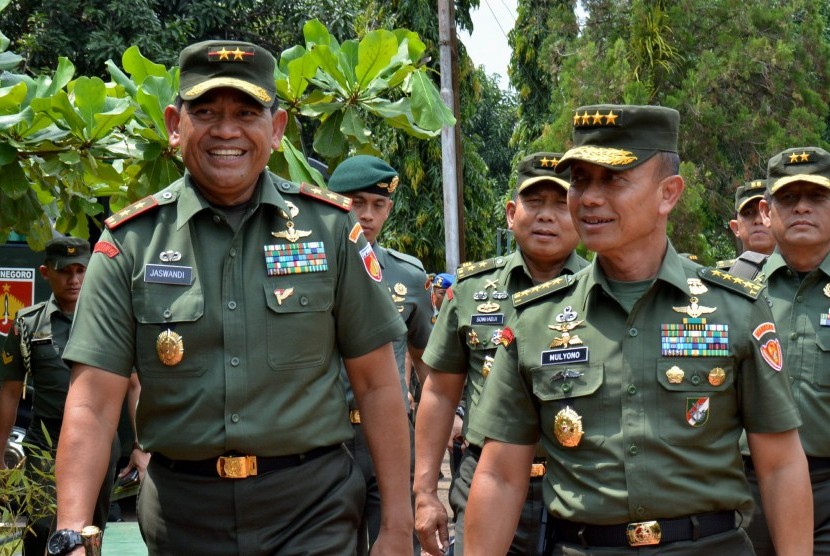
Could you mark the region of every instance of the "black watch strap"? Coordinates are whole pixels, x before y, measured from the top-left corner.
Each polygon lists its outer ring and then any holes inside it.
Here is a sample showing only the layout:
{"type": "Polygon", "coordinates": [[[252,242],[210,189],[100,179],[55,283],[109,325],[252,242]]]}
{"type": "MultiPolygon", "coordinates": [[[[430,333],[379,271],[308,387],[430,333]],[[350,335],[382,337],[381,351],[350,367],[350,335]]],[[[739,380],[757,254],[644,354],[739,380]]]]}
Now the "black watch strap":
{"type": "Polygon", "coordinates": [[[68,554],[78,547],[83,545],[83,539],[80,532],[69,529],[60,529],[50,536],[47,545],[47,554],[50,556],[64,556],[68,554]]]}

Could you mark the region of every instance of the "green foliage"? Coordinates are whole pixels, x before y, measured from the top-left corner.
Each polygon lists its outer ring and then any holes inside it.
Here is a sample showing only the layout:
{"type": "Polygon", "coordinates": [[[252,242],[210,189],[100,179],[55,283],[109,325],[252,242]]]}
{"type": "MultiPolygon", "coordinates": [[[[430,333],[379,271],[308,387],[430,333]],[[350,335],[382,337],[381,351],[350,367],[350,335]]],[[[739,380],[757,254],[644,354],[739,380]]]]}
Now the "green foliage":
{"type": "MultiPolygon", "coordinates": [[[[109,81],[83,76],[73,79],[76,70],[68,59],[60,58],[55,72],[32,78],[25,74],[2,73],[0,86],[0,235],[7,236],[12,229],[27,236],[30,246],[39,251],[51,236],[53,223],[57,231],[88,238],[88,222],[104,212],[103,197],[114,211],[162,188],[182,175],[184,169],[176,151],[169,147],[164,121],[164,109],[174,101],[178,87],[178,70],[149,60],[133,45],[120,56],[123,69],[108,59],[109,81]]],[[[431,81],[425,78],[426,68],[418,64],[426,48],[415,33],[405,29],[372,31],[361,39],[338,43],[318,20],[305,23],[306,45],[290,48],[280,57],[275,76],[279,98],[293,118],[281,151],[273,155],[269,166],[293,181],[315,181],[323,185],[322,177],[305,160],[300,123],[311,118],[322,122],[314,134],[314,149],[331,163],[341,160],[349,151],[378,152],[375,127],[391,126],[420,139],[437,136],[442,125],[455,122],[431,81]]]]}

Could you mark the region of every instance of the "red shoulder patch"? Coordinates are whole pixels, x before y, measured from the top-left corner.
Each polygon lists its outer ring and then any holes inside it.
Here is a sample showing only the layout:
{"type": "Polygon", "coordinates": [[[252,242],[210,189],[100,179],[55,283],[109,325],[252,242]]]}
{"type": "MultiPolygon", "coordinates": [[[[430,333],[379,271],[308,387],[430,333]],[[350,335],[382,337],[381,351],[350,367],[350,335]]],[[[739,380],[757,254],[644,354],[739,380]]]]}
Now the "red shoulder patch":
{"type": "Polygon", "coordinates": [[[101,253],[105,255],[110,258],[114,258],[116,256],[120,253],[119,249],[113,244],[109,242],[105,241],[99,241],[94,245],[93,253],[101,253]]]}
{"type": "Polygon", "coordinates": [[[452,300],[454,295],[452,287],[448,288],[445,294],[448,300],[452,300]]]}
{"type": "Polygon", "coordinates": [[[302,183],[300,189],[300,193],[306,196],[314,198],[318,200],[336,207],[347,212],[351,209],[352,199],[334,192],[315,186],[306,183],[302,183]]]}
{"type": "Polygon", "coordinates": [[[109,217],[104,221],[107,228],[112,230],[123,223],[148,210],[158,205],[158,201],[151,195],[150,195],[122,209],[109,217]]]}

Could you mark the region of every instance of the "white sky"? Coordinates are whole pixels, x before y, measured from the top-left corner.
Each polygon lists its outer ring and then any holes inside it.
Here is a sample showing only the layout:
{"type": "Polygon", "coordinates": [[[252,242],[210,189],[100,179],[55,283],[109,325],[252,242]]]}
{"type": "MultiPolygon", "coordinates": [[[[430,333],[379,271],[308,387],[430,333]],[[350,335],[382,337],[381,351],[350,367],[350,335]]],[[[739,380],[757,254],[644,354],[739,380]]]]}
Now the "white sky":
{"type": "Polygon", "coordinates": [[[472,12],[474,31],[472,37],[463,31],[458,30],[458,38],[463,43],[476,66],[483,65],[488,74],[497,74],[501,77],[499,82],[502,89],[507,89],[509,85],[507,70],[511,54],[511,50],[507,41],[507,35],[515,24],[517,0],[481,0],[479,9],[472,12]]]}

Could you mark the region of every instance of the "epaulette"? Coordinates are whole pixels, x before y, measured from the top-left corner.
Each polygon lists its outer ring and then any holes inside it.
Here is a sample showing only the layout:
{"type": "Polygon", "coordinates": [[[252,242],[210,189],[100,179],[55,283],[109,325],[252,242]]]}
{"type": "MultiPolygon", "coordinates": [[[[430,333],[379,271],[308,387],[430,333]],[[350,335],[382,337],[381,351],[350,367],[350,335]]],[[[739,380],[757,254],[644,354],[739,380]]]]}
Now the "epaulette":
{"type": "Polygon", "coordinates": [[[472,276],[480,274],[505,265],[506,261],[505,257],[496,257],[477,262],[467,262],[458,267],[456,273],[456,280],[457,282],[472,276]]]}
{"type": "Polygon", "coordinates": [[[518,307],[553,293],[567,288],[577,282],[577,275],[567,274],[558,277],[549,281],[516,293],[512,295],[512,300],[514,307],[518,307]]]}
{"type": "Polygon", "coordinates": [[[415,257],[398,251],[390,248],[385,248],[388,253],[395,258],[412,265],[421,271],[425,271],[423,265],[420,260],[415,257]]]}
{"type": "Polygon", "coordinates": [[[103,221],[108,229],[113,230],[122,224],[155,207],[160,204],[154,195],[150,195],[125,207],[103,221]]]}
{"type": "Polygon", "coordinates": [[[352,203],[352,199],[329,190],[323,189],[319,187],[305,183],[300,186],[300,193],[304,195],[334,206],[347,212],[351,210],[352,203]]]}
{"type": "Polygon", "coordinates": [[[724,260],[721,260],[716,262],[715,267],[716,268],[720,270],[727,270],[734,264],[735,260],[736,259],[728,259],[724,260]]]}
{"type": "Polygon", "coordinates": [[[706,281],[736,292],[741,294],[751,299],[757,299],[764,288],[764,284],[759,283],[741,278],[723,270],[710,267],[703,267],[698,270],[698,275],[706,281]]]}
{"type": "Polygon", "coordinates": [[[48,301],[43,301],[33,305],[22,308],[17,311],[15,318],[27,317],[36,313],[43,309],[47,305],[48,301]]]}

